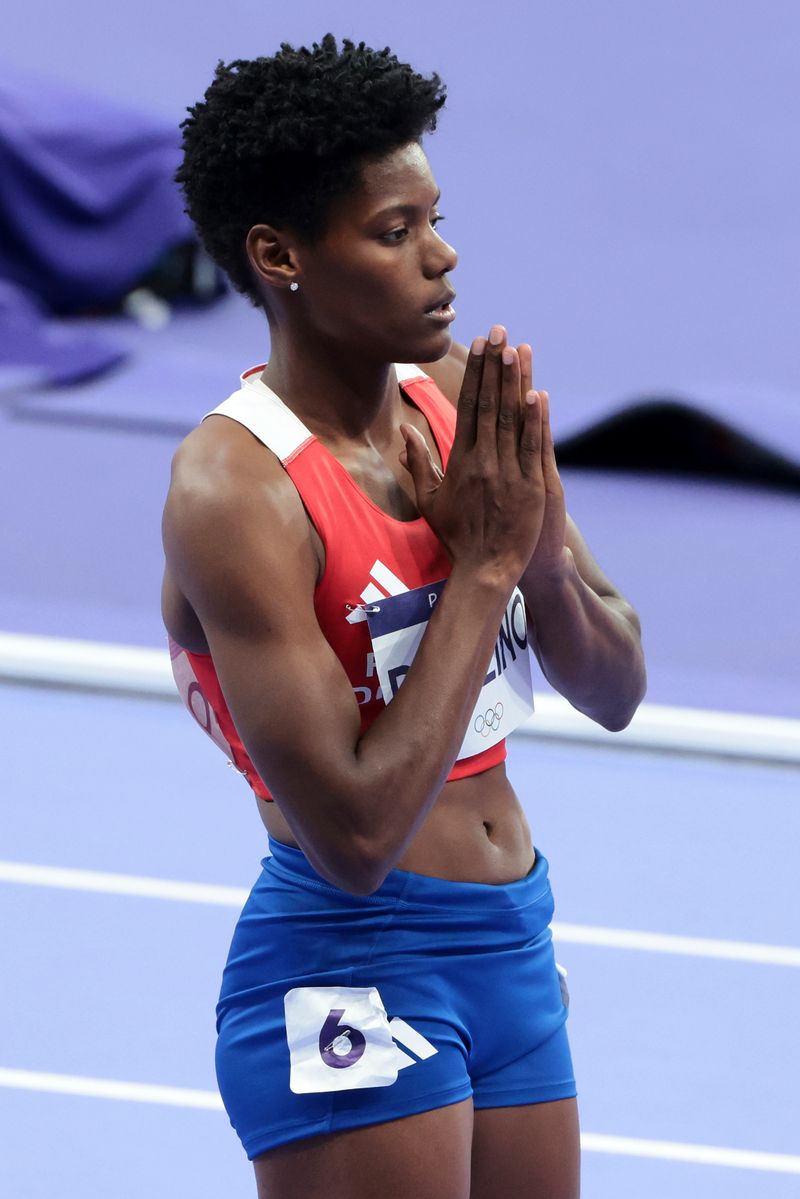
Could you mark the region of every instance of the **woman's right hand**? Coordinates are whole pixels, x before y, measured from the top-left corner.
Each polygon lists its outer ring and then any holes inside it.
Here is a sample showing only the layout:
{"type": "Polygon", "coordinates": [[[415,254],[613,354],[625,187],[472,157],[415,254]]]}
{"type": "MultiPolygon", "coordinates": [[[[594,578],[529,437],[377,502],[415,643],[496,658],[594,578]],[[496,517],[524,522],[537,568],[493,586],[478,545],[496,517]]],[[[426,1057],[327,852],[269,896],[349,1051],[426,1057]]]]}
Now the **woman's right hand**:
{"type": "Polygon", "coordinates": [[[411,425],[400,426],[407,446],[401,460],[413,478],[418,508],[448,552],[453,564],[465,565],[503,586],[514,586],[532,557],[542,531],[546,502],[543,454],[546,408],[538,391],[523,393],[522,374],[518,352],[505,344],[505,330],[495,325],[489,339],[477,338],[471,346],[459,399],[454,442],[444,475],[434,464],[423,435],[411,425]]]}

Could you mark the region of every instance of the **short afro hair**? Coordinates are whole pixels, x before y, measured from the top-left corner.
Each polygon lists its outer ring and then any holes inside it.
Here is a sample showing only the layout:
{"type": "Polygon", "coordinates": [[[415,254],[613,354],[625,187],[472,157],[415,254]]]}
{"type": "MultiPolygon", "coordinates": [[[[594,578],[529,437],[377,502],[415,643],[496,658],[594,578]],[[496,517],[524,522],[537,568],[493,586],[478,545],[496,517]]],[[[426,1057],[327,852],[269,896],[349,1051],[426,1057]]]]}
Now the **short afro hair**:
{"type": "Polygon", "coordinates": [[[310,243],[323,234],[332,201],[354,187],[362,163],[385,155],[435,129],[437,114],[445,102],[445,90],[437,73],[425,79],[387,49],[376,51],[344,39],[340,50],[332,33],[317,44],[296,49],[285,42],[274,56],[218,64],[213,82],[182,124],[184,157],[176,176],[186,198],[186,207],[209,254],[256,306],[262,304],[244,247],[249,228],[259,223],[290,227],[310,243]]]}

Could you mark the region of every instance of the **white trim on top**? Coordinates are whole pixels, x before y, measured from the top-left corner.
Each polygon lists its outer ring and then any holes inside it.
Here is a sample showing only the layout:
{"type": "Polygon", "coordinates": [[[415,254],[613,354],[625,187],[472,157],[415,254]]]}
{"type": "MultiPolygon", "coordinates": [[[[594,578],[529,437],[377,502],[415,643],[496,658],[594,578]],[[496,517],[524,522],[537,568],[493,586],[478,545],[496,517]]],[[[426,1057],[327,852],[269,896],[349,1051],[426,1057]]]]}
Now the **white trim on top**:
{"type": "Polygon", "coordinates": [[[222,415],[239,422],[247,428],[284,463],[302,446],[312,439],[312,435],[300,418],[287,407],[276,393],[265,384],[258,373],[248,372],[242,379],[242,386],[203,418],[215,415],[222,415]]]}
{"type": "Polygon", "coordinates": [[[395,364],[395,369],[398,381],[400,383],[422,378],[431,378],[425,371],[415,364],[395,364]]]}

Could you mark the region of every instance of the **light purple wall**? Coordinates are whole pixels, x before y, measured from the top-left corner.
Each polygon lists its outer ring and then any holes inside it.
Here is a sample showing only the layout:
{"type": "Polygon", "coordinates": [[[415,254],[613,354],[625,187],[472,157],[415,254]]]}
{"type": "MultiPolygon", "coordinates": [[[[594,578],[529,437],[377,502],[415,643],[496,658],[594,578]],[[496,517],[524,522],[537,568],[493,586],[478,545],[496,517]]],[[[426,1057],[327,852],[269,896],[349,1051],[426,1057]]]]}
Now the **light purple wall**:
{"type": "MultiPolygon", "coordinates": [[[[438,69],[450,85],[450,104],[429,150],[443,190],[446,234],[460,250],[457,335],[466,340],[496,319],[535,344],[539,384],[550,389],[557,431],[599,406],[658,388],[710,394],[749,412],[748,432],[763,426],[800,446],[800,228],[800,0],[563,0],[559,4],[501,2],[480,11],[408,0],[400,6],[346,3],[347,18],[332,18],[318,0],[292,5],[239,0],[205,6],[143,0],[127,9],[91,0],[56,7],[40,0],[14,0],[4,8],[1,58],[150,109],[177,125],[185,105],[202,95],[217,59],[273,52],[280,40],[309,41],[328,30],[391,46],[423,70],[438,69]]],[[[566,471],[570,507],[602,564],[641,610],[650,662],[651,700],[797,715],[796,568],[788,551],[796,500],[729,488],[635,481],[566,471]]],[[[161,563],[158,528],[172,445],[167,439],[13,420],[4,409],[0,434],[13,447],[0,481],[7,512],[27,514],[0,532],[0,628],[160,645],[158,598],[161,563]]],[[[112,415],[127,403],[169,414],[172,392],[158,356],[143,353],[97,385],[112,415]]],[[[234,336],[220,312],[205,314],[219,332],[202,351],[231,359],[230,377],[261,354],[261,324],[244,305],[234,336]]],[[[173,377],[194,343],[178,319],[168,331],[173,377]]],[[[49,402],[67,407],[76,395],[56,391],[49,402]]],[[[76,396],[91,408],[89,387],[76,396]]]]}
{"type": "Polygon", "coordinates": [[[184,105],[202,94],[217,59],[271,53],[280,40],[308,41],[328,30],[391,47],[423,70],[437,68],[450,86],[450,104],[429,149],[443,192],[447,236],[461,251],[457,335],[464,341],[496,319],[508,323],[513,337],[533,341],[539,366],[538,381],[551,389],[555,408],[590,392],[619,397],[660,388],[696,390],[710,384],[800,396],[800,353],[796,330],[800,299],[800,5],[794,0],[568,0],[559,4],[505,0],[483,7],[406,1],[400,5],[253,2],[191,4],[145,0],[126,7],[91,0],[55,7],[47,0],[21,0],[4,14],[3,57],[152,109],[178,122],[184,105]]]}

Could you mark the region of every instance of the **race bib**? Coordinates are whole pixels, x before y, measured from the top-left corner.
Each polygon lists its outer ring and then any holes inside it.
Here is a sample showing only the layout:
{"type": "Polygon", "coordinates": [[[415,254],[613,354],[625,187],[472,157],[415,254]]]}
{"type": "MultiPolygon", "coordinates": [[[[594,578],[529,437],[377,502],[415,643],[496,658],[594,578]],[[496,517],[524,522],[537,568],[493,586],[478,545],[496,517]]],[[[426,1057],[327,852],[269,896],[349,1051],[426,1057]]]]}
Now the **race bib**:
{"type": "Polygon", "coordinates": [[[393,1085],[400,1070],[425,1060],[438,1052],[435,1046],[402,1019],[389,1020],[380,995],[376,987],[300,987],[289,990],[284,999],[285,1021],[290,1058],[290,1090],[297,1094],[330,1092],[393,1085]]]}
{"type": "MultiPolygon", "coordinates": [[[[495,745],[526,720],[533,711],[533,701],[525,604],[521,592],[515,587],[505,611],[494,650],[476,706],[470,720],[457,760],[473,756],[495,745]]],[[[445,580],[367,605],[366,612],[377,672],[384,700],[387,704],[397,694],[420,644],[432,612],[444,588],[445,580]]]]}

